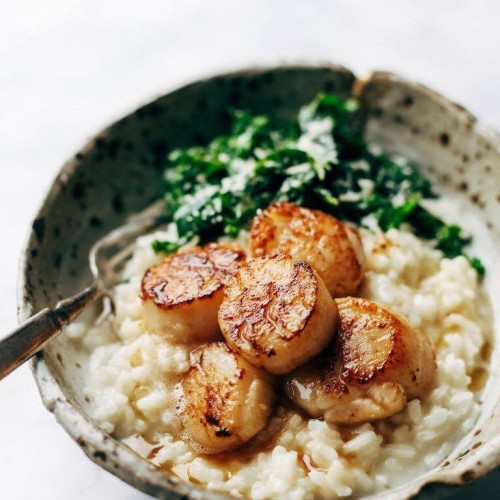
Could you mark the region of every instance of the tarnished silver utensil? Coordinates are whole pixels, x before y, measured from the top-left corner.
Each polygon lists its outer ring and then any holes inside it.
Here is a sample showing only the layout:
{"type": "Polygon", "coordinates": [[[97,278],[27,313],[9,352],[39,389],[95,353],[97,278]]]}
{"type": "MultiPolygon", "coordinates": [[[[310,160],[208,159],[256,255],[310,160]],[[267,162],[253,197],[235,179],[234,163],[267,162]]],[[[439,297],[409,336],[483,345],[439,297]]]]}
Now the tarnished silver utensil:
{"type": "Polygon", "coordinates": [[[109,295],[109,291],[120,281],[124,263],[131,256],[136,238],[141,235],[155,228],[165,221],[165,215],[152,215],[150,210],[134,218],[128,223],[114,230],[103,237],[94,244],[89,255],[89,263],[94,280],[87,288],[76,294],[57,303],[54,308],[46,308],[36,314],[21,325],[12,333],[0,342],[0,380],[22,364],[45,346],[45,344],[61,332],[62,327],[70,323],[91,303],[101,296],[109,295]]]}

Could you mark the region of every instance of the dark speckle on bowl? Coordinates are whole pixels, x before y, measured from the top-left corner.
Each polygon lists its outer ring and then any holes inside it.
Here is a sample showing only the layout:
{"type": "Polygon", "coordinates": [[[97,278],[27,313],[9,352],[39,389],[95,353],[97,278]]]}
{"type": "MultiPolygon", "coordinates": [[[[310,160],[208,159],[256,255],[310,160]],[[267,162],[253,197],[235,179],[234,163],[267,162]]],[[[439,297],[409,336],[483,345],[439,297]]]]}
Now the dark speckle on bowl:
{"type": "Polygon", "coordinates": [[[472,470],[468,470],[464,472],[463,472],[461,476],[463,482],[469,482],[473,480],[476,476],[474,471],[472,470]]]}
{"type": "Polygon", "coordinates": [[[473,204],[479,204],[480,200],[480,195],[477,193],[470,195],[470,199],[473,204]]]}
{"type": "Polygon", "coordinates": [[[43,243],[45,235],[45,219],[44,217],[40,217],[36,219],[35,220],[33,224],[33,229],[35,236],[39,243],[43,243]]]}
{"type": "Polygon", "coordinates": [[[450,142],[450,137],[448,133],[444,132],[442,132],[439,136],[439,140],[442,146],[448,146],[450,142]]]}
{"type": "Polygon", "coordinates": [[[61,253],[56,253],[55,255],[53,264],[56,269],[58,269],[60,268],[63,257],[61,253]]]}
{"type": "Polygon", "coordinates": [[[83,448],[85,448],[87,444],[86,444],[85,440],[81,437],[77,437],[76,440],[77,444],[83,448]]]}
{"type": "Polygon", "coordinates": [[[103,462],[106,462],[107,460],[107,455],[105,452],[101,451],[95,451],[93,454],[94,458],[95,458],[103,462]]]}
{"type": "Polygon", "coordinates": [[[84,198],[85,196],[85,185],[81,182],[76,182],[73,186],[72,191],[71,189],[72,195],[76,200],[80,200],[84,198]]]}
{"type": "Polygon", "coordinates": [[[113,211],[117,213],[122,213],[124,209],[124,204],[122,196],[118,193],[113,195],[112,200],[111,202],[113,211]]]}
{"type": "Polygon", "coordinates": [[[402,104],[404,107],[408,107],[412,106],[414,102],[414,98],[410,95],[406,95],[408,96],[405,96],[402,102],[402,104]]]}
{"type": "Polygon", "coordinates": [[[102,219],[99,217],[94,215],[89,218],[89,225],[93,227],[100,227],[102,224],[102,219]]]}

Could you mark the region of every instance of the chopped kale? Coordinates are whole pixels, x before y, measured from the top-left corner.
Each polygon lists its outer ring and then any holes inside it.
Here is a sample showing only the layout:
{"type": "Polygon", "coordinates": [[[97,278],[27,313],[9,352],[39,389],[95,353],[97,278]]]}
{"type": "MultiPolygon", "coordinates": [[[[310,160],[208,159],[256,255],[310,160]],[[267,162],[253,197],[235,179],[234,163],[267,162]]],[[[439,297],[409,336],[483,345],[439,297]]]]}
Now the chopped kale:
{"type": "MultiPolygon", "coordinates": [[[[155,241],[152,248],[157,252],[171,253],[196,236],[201,243],[214,240],[223,235],[235,237],[246,227],[259,209],[265,209],[272,201],[282,200],[325,211],[337,217],[362,225],[368,215],[374,215],[382,230],[404,226],[423,238],[432,239],[448,258],[462,255],[469,241],[457,225],[447,225],[423,207],[422,200],[435,197],[429,181],[410,162],[390,156],[370,146],[363,138],[357,102],[352,99],[344,100],[335,95],[320,93],[313,102],[301,109],[295,121],[279,122],[266,116],[254,115],[245,111],[234,111],[232,127],[228,135],[219,136],[206,146],[173,151],[168,157],[165,166],[164,192],[167,209],[177,227],[178,241],[155,241]]],[[[482,275],[485,269],[477,258],[470,258],[471,265],[482,275]]]]}
{"type": "Polygon", "coordinates": [[[390,205],[380,209],[375,213],[380,227],[385,231],[391,228],[399,228],[403,222],[407,221],[418,206],[420,196],[416,193],[412,193],[401,206],[394,206],[390,205]]]}
{"type": "Polygon", "coordinates": [[[480,277],[483,277],[485,274],[485,268],[481,260],[476,257],[469,257],[469,261],[471,265],[477,272],[480,277]]]}
{"type": "Polygon", "coordinates": [[[462,236],[462,231],[460,227],[456,225],[444,225],[436,233],[437,246],[447,257],[456,257],[463,254],[463,247],[467,245],[470,241],[470,238],[466,238],[462,236]]]}
{"type": "Polygon", "coordinates": [[[152,249],[153,247],[154,252],[158,253],[162,252],[163,253],[167,253],[167,254],[176,252],[179,248],[180,248],[181,244],[177,242],[154,240],[152,244],[152,249]]]}

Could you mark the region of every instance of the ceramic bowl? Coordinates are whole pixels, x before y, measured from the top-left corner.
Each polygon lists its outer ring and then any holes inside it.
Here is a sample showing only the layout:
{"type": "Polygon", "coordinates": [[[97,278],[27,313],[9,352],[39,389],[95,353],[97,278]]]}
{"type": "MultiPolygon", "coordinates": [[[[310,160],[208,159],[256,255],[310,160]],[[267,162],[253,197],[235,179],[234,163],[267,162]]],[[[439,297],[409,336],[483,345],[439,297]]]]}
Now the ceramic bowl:
{"type": "MultiPolygon", "coordinates": [[[[322,89],[347,96],[354,92],[360,98],[366,119],[366,135],[394,153],[400,153],[414,160],[443,188],[464,200],[483,220],[495,240],[500,234],[500,140],[498,135],[480,124],[463,108],[423,86],[386,72],[375,72],[359,80],[348,69],[330,65],[300,65],[280,67],[248,69],[201,80],[169,93],[128,115],[100,133],[71,158],[61,169],[39,210],[21,260],[19,295],[19,321],[24,320],[37,311],[78,290],[90,280],[87,259],[90,246],[97,238],[123,222],[127,216],[143,208],[160,195],[162,161],[166,152],[175,147],[204,143],[226,129],[228,105],[282,117],[291,116],[322,89]]],[[[61,335],[32,360],[32,367],[44,404],[91,460],[135,487],[159,498],[224,498],[161,472],[102,430],[89,416],[82,386],[79,352],[61,335]]],[[[499,366],[496,362],[482,398],[482,413],[475,428],[466,436],[443,464],[400,488],[383,494],[384,498],[406,498],[420,492],[426,497],[446,496],[454,491],[452,486],[467,483],[495,469],[500,463],[499,366]]],[[[487,284],[490,293],[494,293],[497,272],[489,268],[487,284]]],[[[497,341],[492,359],[499,359],[497,341]]]]}

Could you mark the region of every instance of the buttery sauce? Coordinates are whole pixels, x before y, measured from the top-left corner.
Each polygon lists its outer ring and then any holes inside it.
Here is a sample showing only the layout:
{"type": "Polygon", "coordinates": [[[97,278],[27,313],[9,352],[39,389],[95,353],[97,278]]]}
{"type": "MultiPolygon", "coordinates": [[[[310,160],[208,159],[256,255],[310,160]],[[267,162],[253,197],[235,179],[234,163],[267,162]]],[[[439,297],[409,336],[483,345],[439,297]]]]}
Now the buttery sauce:
{"type": "Polygon", "coordinates": [[[477,367],[473,369],[470,375],[471,380],[467,388],[472,391],[477,391],[483,388],[487,381],[489,375],[488,370],[482,367],[477,367]]]}
{"type": "Polygon", "coordinates": [[[481,358],[484,362],[489,363],[492,354],[493,348],[492,342],[486,341],[481,348],[480,353],[481,358]]]}
{"type": "Polygon", "coordinates": [[[151,441],[140,435],[136,434],[128,437],[123,440],[124,443],[142,458],[149,460],[154,457],[161,447],[157,442],[151,441]]]}
{"type": "MultiPolygon", "coordinates": [[[[273,419],[272,425],[265,429],[245,445],[237,450],[202,456],[207,466],[217,468],[223,471],[226,481],[245,466],[252,462],[259,453],[271,452],[278,444],[289,417],[296,412],[290,408],[281,407],[279,411],[279,417],[273,419]]],[[[196,484],[202,484],[190,472],[190,464],[175,465],[169,462],[161,464],[155,459],[162,446],[159,442],[141,435],[133,435],[123,440],[124,443],[142,458],[147,460],[161,470],[167,473],[176,475],[183,480],[196,484]]],[[[297,450],[297,463],[303,470],[306,476],[313,470],[325,472],[326,471],[316,465],[310,455],[303,451],[297,450]]],[[[356,433],[354,427],[345,426],[341,431],[341,435],[354,437],[356,433]]],[[[341,455],[346,461],[350,462],[350,457],[341,455]]]]}
{"type": "Polygon", "coordinates": [[[282,415],[272,420],[269,426],[262,431],[245,445],[237,450],[225,452],[213,455],[207,455],[203,457],[209,466],[213,466],[225,471],[230,476],[237,472],[244,466],[250,463],[259,453],[272,451],[277,444],[283,431],[289,416],[289,414],[286,410],[282,415]]]}
{"type": "Polygon", "coordinates": [[[485,366],[481,367],[482,366],[475,367],[469,375],[471,380],[467,388],[472,391],[476,391],[481,390],[485,386],[488,379],[489,373],[488,369],[486,367],[490,362],[493,349],[493,346],[491,342],[487,341],[482,345],[480,352],[480,356],[485,366]]]}

